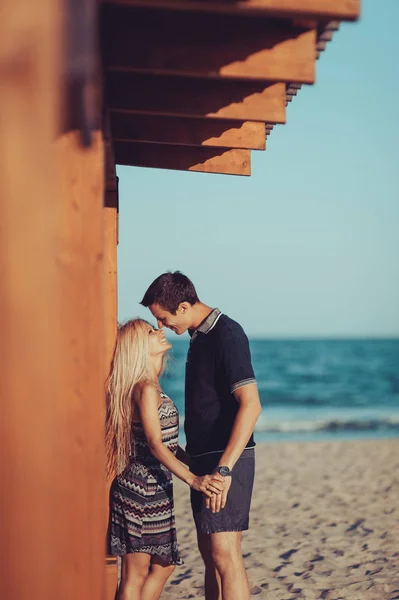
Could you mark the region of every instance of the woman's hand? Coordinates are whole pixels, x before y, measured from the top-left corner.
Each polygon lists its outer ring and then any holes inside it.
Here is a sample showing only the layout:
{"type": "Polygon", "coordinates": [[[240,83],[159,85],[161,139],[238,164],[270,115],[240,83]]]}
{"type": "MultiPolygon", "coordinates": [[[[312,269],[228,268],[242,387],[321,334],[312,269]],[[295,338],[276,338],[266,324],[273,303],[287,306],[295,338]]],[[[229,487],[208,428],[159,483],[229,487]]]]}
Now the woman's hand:
{"type": "Polygon", "coordinates": [[[210,498],[214,495],[219,495],[222,493],[224,485],[224,479],[219,473],[215,473],[211,475],[195,476],[190,486],[194,490],[201,492],[206,496],[210,498]]]}

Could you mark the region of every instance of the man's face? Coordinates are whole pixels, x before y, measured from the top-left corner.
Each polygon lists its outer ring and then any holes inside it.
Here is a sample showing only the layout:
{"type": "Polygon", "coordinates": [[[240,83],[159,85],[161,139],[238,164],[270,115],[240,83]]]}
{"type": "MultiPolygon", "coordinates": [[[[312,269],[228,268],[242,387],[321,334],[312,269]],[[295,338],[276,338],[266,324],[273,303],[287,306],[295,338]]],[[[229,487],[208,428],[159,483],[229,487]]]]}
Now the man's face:
{"type": "Polygon", "coordinates": [[[160,305],[156,303],[149,306],[149,309],[157,321],[158,326],[160,329],[164,327],[168,328],[173,331],[178,335],[183,334],[191,326],[190,317],[190,309],[191,307],[188,303],[184,302],[179,305],[175,315],[169,312],[160,305]]]}

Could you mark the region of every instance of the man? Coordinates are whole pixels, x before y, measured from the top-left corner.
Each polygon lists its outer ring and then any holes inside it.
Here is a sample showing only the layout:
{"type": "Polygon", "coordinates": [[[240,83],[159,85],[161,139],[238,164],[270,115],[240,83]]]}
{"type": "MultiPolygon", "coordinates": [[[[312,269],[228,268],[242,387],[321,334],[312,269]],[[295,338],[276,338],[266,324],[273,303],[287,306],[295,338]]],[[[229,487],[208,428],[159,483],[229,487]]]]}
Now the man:
{"type": "Polygon", "coordinates": [[[248,529],[250,504],[254,477],[254,447],[253,430],[261,409],[256,383],[251,361],[248,339],[240,325],[225,315],[201,302],[191,281],[180,272],[161,274],[148,288],[141,303],[150,309],[160,328],[167,327],[179,335],[188,330],[191,338],[186,367],[185,411],[185,430],[191,471],[199,475],[215,473],[215,478],[224,481],[223,493],[207,500],[198,492],[191,490],[191,503],[197,531],[199,549],[205,564],[205,582],[206,600],[249,600],[250,594],[241,548],[242,531],[248,529]]]}

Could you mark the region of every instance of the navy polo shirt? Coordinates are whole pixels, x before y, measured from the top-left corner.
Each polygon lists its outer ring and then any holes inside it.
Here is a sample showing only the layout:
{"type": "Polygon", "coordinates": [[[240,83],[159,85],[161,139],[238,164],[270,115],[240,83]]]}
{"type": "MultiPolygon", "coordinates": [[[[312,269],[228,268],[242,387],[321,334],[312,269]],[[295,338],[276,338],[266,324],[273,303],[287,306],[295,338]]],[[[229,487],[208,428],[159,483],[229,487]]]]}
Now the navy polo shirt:
{"type": "MultiPolygon", "coordinates": [[[[229,440],[239,405],[233,394],[239,387],[256,382],[251,360],[248,338],[240,325],[215,308],[196,330],[190,332],[191,340],[187,358],[185,392],[185,430],[188,454],[194,456],[224,450],[229,440]]],[[[254,447],[253,434],[245,447],[254,447]]]]}

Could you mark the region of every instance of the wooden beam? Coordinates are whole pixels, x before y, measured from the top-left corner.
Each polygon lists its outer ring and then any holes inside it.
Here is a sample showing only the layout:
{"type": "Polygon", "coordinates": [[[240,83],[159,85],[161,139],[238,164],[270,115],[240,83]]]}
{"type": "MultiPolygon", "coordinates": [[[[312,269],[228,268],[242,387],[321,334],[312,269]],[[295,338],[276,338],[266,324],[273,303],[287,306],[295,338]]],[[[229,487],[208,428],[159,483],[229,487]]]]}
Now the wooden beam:
{"type": "Polygon", "coordinates": [[[111,127],[114,140],[160,143],[191,146],[209,146],[231,148],[252,149],[265,150],[265,127],[263,123],[247,121],[237,121],[168,117],[145,114],[133,114],[114,112],[111,116],[111,127]]]}
{"type": "Polygon", "coordinates": [[[152,113],[160,115],[234,119],[242,121],[264,121],[285,123],[285,83],[268,84],[242,81],[224,80],[202,80],[194,78],[157,76],[144,74],[121,72],[109,72],[106,79],[108,105],[111,111],[115,109],[136,112],[152,113]]]}
{"type": "Polygon", "coordinates": [[[315,60],[316,28],[308,29],[293,26],[289,21],[246,17],[234,15],[218,15],[187,13],[175,13],[165,10],[158,11],[114,6],[106,6],[102,16],[102,47],[106,69],[127,68],[135,71],[159,74],[180,74],[199,77],[255,79],[261,81],[297,81],[311,84],[315,79],[315,60]]]}
{"type": "Polygon", "coordinates": [[[263,15],[271,17],[300,18],[332,19],[352,21],[357,19],[360,15],[360,0],[240,0],[234,1],[224,0],[101,0],[106,4],[133,6],[142,6],[154,8],[166,8],[170,10],[205,12],[228,14],[244,14],[263,15]]]}
{"type": "Polygon", "coordinates": [[[122,165],[178,170],[237,175],[250,175],[250,151],[234,149],[229,150],[213,148],[174,146],[158,144],[149,144],[129,142],[116,142],[115,149],[116,163],[122,165]]]}

